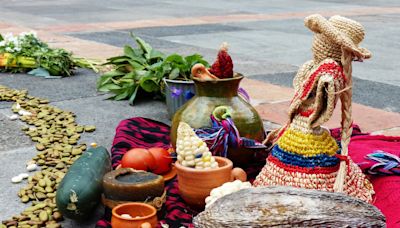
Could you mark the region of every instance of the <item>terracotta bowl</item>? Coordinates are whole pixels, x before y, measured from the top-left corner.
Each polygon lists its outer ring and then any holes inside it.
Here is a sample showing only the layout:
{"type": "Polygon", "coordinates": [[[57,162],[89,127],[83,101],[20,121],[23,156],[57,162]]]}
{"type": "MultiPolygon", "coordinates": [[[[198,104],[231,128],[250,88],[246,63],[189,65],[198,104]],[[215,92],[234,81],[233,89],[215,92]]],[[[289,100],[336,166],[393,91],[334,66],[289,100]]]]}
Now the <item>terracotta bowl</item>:
{"type": "Polygon", "coordinates": [[[149,228],[157,226],[157,221],[156,210],[154,207],[144,203],[125,203],[127,204],[122,204],[113,208],[112,215],[111,224],[113,228],[128,228],[126,227],[135,228],[149,228]],[[125,218],[120,216],[123,214],[128,214],[133,218],[125,218]]]}
{"type": "Polygon", "coordinates": [[[183,166],[178,162],[174,163],[177,171],[178,179],[178,185],[180,194],[185,201],[194,209],[204,209],[205,205],[205,199],[210,193],[212,189],[218,187],[227,182],[229,182],[237,179],[242,181],[246,181],[247,177],[245,171],[240,168],[233,168],[233,164],[232,161],[226,158],[222,157],[214,156],[219,165],[217,169],[201,170],[183,166]]]}

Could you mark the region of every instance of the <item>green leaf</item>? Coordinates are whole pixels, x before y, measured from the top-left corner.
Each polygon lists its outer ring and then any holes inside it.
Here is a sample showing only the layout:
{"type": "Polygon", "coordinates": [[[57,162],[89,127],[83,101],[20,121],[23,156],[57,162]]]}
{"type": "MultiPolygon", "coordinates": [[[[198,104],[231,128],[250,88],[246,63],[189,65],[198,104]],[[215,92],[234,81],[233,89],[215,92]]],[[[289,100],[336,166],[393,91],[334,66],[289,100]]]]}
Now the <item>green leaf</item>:
{"type": "Polygon", "coordinates": [[[179,72],[180,72],[179,68],[175,68],[170,72],[169,77],[169,79],[173,80],[177,78],[179,76],[179,72]]]}
{"type": "Polygon", "coordinates": [[[156,59],[158,58],[162,60],[165,56],[162,52],[152,49],[149,55],[149,59],[156,59]]]}
{"type": "Polygon", "coordinates": [[[113,64],[115,65],[127,62],[131,59],[130,58],[124,57],[116,59],[115,59],[109,62],[109,64],[113,64]]]}
{"type": "Polygon", "coordinates": [[[115,70],[111,70],[113,71],[106,72],[106,73],[101,76],[103,77],[113,77],[125,75],[125,73],[121,71],[115,70]]]}
{"type": "Polygon", "coordinates": [[[148,77],[142,77],[139,82],[142,89],[146,91],[147,92],[154,92],[159,90],[159,86],[155,80],[151,77],[147,76],[148,77]]]}
{"type": "Polygon", "coordinates": [[[144,53],[142,49],[134,49],[134,52],[136,56],[143,58],[145,57],[143,57],[144,53]]]}
{"type": "Polygon", "coordinates": [[[186,56],[185,59],[187,63],[190,67],[190,68],[194,65],[198,63],[200,63],[204,65],[205,67],[209,67],[210,66],[208,62],[202,58],[204,57],[198,54],[194,54],[192,55],[186,56]]]}
{"type": "Polygon", "coordinates": [[[135,36],[132,32],[131,35],[133,37],[140,48],[144,53],[150,54],[152,50],[152,47],[147,43],[139,37],[135,36]]]}
{"type": "Polygon", "coordinates": [[[0,33],[0,41],[3,41],[4,39],[2,35],[0,33]]]}
{"type": "Polygon", "coordinates": [[[35,69],[34,69],[28,72],[28,74],[35,76],[43,77],[47,77],[50,76],[49,70],[48,72],[46,69],[40,67],[35,69]]]}
{"type": "Polygon", "coordinates": [[[149,67],[151,70],[156,70],[162,66],[163,64],[163,62],[157,62],[153,64],[149,67]]]}
{"type": "Polygon", "coordinates": [[[132,105],[133,105],[133,103],[136,97],[139,87],[140,86],[135,86],[132,94],[129,99],[129,104],[132,105]]]}
{"type": "Polygon", "coordinates": [[[164,60],[167,62],[180,63],[185,64],[186,62],[186,61],[181,55],[175,54],[173,54],[169,56],[164,60]]]}
{"type": "Polygon", "coordinates": [[[125,45],[124,48],[124,52],[125,56],[129,56],[128,57],[132,56],[136,56],[134,52],[133,48],[128,45],[125,45]]]}
{"type": "Polygon", "coordinates": [[[104,85],[98,88],[98,91],[103,92],[108,92],[112,90],[120,89],[121,87],[117,85],[113,84],[107,84],[105,85],[104,85]]]}
{"type": "Polygon", "coordinates": [[[135,79],[136,77],[136,72],[134,71],[132,72],[131,72],[123,76],[122,79],[135,79]]]}
{"type": "Polygon", "coordinates": [[[145,68],[143,65],[135,61],[131,60],[128,61],[129,63],[132,67],[134,69],[140,70],[145,68]]]}
{"type": "Polygon", "coordinates": [[[124,89],[124,91],[116,96],[115,95],[114,100],[118,100],[117,101],[125,99],[129,96],[129,89],[127,88],[128,89],[124,89]]]}

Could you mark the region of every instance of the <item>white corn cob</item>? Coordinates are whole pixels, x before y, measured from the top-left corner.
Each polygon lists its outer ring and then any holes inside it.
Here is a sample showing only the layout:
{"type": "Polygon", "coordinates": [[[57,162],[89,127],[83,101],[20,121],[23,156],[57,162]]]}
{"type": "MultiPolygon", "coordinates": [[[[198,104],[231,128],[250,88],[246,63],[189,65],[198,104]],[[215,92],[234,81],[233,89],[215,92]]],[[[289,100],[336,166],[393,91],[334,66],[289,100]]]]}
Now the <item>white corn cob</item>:
{"type": "Polygon", "coordinates": [[[176,151],[178,155],[177,158],[180,163],[184,166],[191,167],[198,169],[204,169],[217,168],[218,164],[212,156],[212,154],[209,150],[205,142],[204,142],[198,137],[190,126],[186,123],[180,122],[178,127],[177,134],[176,151]]]}

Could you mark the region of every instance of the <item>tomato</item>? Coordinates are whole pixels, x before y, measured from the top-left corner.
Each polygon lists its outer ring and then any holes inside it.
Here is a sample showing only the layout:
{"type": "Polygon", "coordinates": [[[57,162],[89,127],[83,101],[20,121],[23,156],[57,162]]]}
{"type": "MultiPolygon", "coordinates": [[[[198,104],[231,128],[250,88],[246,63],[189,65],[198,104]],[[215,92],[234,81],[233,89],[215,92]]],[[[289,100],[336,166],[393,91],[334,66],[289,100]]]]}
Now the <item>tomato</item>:
{"type": "Polygon", "coordinates": [[[126,152],[122,158],[121,163],[121,167],[124,168],[132,168],[138,170],[142,170],[146,171],[155,169],[157,167],[155,158],[150,154],[148,150],[141,148],[133,148],[126,152]]]}
{"type": "Polygon", "coordinates": [[[170,154],[166,149],[157,147],[154,147],[147,150],[153,155],[153,156],[157,164],[155,169],[151,170],[153,173],[158,174],[163,174],[167,172],[171,169],[172,158],[170,154]]]}

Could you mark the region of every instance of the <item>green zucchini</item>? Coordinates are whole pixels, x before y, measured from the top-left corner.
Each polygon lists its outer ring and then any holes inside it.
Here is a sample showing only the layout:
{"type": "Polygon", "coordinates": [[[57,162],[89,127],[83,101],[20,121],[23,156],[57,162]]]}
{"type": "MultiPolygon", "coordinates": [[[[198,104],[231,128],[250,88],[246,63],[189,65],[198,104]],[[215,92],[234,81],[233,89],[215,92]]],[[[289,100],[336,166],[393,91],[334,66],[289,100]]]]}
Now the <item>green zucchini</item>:
{"type": "Polygon", "coordinates": [[[91,148],[80,156],[81,157],[72,164],[59,186],[56,193],[56,203],[59,210],[65,217],[77,220],[82,220],[89,217],[101,200],[103,176],[111,170],[110,156],[107,150],[103,147],[98,147],[96,148],[91,148]]]}

